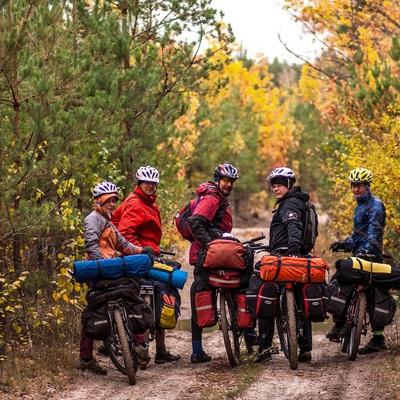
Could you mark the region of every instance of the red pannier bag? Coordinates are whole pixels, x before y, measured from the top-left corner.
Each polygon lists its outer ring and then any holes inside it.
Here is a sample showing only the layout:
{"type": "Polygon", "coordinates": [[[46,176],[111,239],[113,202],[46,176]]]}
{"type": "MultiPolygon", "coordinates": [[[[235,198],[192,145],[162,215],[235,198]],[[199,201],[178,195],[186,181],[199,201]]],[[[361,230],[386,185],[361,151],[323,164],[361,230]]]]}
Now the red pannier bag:
{"type": "Polygon", "coordinates": [[[266,255],[262,257],[260,265],[260,277],[266,281],[285,282],[317,283],[321,283],[325,281],[325,276],[326,272],[329,268],[325,260],[319,257],[313,256],[297,257],[266,255]]]}
{"type": "Polygon", "coordinates": [[[242,244],[238,241],[233,239],[216,239],[207,244],[207,248],[206,255],[203,265],[204,268],[208,268],[212,269],[214,268],[245,269],[244,254],[244,248],[242,244]]]}
{"type": "Polygon", "coordinates": [[[240,285],[240,272],[237,270],[218,269],[210,270],[209,279],[209,284],[214,287],[227,288],[238,288],[240,285]]]}
{"type": "Polygon", "coordinates": [[[255,318],[250,311],[248,307],[246,296],[246,295],[247,294],[238,292],[239,293],[235,293],[235,297],[237,306],[238,314],[238,319],[237,324],[239,328],[243,329],[247,329],[254,328],[255,326],[256,319],[255,318]]]}
{"type": "Polygon", "coordinates": [[[215,294],[213,290],[204,290],[206,291],[196,292],[195,295],[195,299],[194,303],[197,323],[199,327],[210,327],[214,326],[217,322],[217,312],[216,299],[215,294]]]}

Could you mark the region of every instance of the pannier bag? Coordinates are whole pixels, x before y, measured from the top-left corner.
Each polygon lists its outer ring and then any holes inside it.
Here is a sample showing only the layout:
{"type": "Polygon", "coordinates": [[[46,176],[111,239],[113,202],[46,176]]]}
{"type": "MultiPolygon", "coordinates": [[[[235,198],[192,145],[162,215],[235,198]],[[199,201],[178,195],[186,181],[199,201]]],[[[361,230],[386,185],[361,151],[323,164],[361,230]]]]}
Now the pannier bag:
{"type": "Polygon", "coordinates": [[[310,283],[302,285],[303,304],[304,308],[303,312],[306,320],[313,322],[323,322],[326,318],[326,302],[324,301],[325,289],[325,284],[310,283]]]}
{"type": "Polygon", "coordinates": [[[82,322],[83,328],[87,336],[95,340],[104,340],[108,337],[110,330],[108,318],[108,307],[107,303],[105,303],[97,308],[93,308],[89,306],[86,306],[82,313],[82,322]]]}
{"type": "Polygon", "coordinates": [[[180,311],[181,299],[180,295],[177,289],[167,284],[159,283],[155,286],[155,290],[156,298],[155,303],[156,325],[161,328],[166,329],[173,329],[176,327],[177,321],[180,315],[180,311]]]}
{"type": "MultiPolygon", "coordinates": [[[[109,301],[114,301],[119,299],[134,300],[138,299],[139,291],[139,286],[137,282],[133,280],[128,280],[123,283],[116,286],[106,286],[102,288],[96,285],[88,290],[86,294],[86,299],[90,307],[95,308],[100,306],[109,301]]],[[[106,282],[112,282],[111,280],[106,282]]]]}
{"type": "Polygon", "coordinates": [[[385,326],[390,324],[393,320],[395,315],[396,309],[396,302],[389,292],[375,288],[374,288],[371,301],[370,317],[372,326],[385,326]]]}
{"type": "Polygon", "coordinates": [[[204,268],[217,268],[240,269],[240,270],[245,269],[244,252],[244,247],[238,240],[234,239],[216,239],[207,244],[206,253],[205,259],[203,265],[204,268]]]}
{"type": "Polygon", "coordinates": [[[400,289],[400,267],[392,266],[388,264],[371,262],[355,257],[337,260],[335,264],[337,271],[337,276],[339,283],[357,284],[372,283],[387,289],[393,288],[394,289],[400,289]]]}
{"type": "Polygon", "coordinates": [[[249,287],[246,293],[247,300],[249,309],[253,316],[265,319],[272,318],[277,314],[279,292],[278,285],[274,282],[267,282],[261,279],[258,275],[254,274],[251,277],[249,281],[249,287]]]}
{"type": "Polygon", "coordinates": [[[327,303],[327,307],[326,311],[334,316],[340,317],[345,316],[350,299],[354,290],[354,285],[350,284],[351,285],[339,284],[335,276],[326,287],[327,303]]]}
{"type": "Polygon", "coordinates": [[[217,316],[216,293],[212,289],[200,291],[195,293],[194,302],[195,314],[198,326],[201,327],[210,327],[214,326],[217,322],[217,316]]]}
{"type": "Polygon", "coordinates": [[[326,272],[329,268],[325,260],[319,257],[310,256],[304,257],[293,257],[276,255],[264,255],[261,260],[260,267],[260,277],[266,281],[287,282],[317,283],[321,283],[325,281],[325,276],[326,272]]]}
{"type": "Polygon", "coordinates": [[[81,261],[76,261],[73,265],[74,267],[73,276],[76,281],[80,283],[92,283],[104,279],[112,279],[124,277],[147,276],[152,265],[152,260],[146,253],[113,258],[95,260],[81,261]]]}
{"type": "Polygon", "coordinates": [[[148,303],[143,299],[138,297],[133,300],[123,300],[124,307],[126,311],[126,314],[129,328],[131,333],[138,334],[145,333],[147,329],[150,329],[154,327],[154,318],[153,311],[148,303]]]}
{"type": "Polygon", "coordinates": [[[249,329],[255,327],[256,320],[250,311],[248,307],[246,296],[245,292],[235,292],[235,298],[237,306],[238,314],[238,319],[237,324],[239,328],[244,329],[249,329]]]}
{"type": "Polygon", "coordinates": [[[149,272],[148,276],[153,279],[166,283],[170,284],[170,285],[183,290],[184,285],[186,282],[188,276],[188,272],[177,269],[170,265],[156,261],[154,263],[149,272]]]}
{"type": "Polygon", "coordinates": [[[214,287],[225,288],[239,288],[241,281],[240,271],[236,270],[218,269],[210,270],[209,279],[209,284],[214,287]]]}

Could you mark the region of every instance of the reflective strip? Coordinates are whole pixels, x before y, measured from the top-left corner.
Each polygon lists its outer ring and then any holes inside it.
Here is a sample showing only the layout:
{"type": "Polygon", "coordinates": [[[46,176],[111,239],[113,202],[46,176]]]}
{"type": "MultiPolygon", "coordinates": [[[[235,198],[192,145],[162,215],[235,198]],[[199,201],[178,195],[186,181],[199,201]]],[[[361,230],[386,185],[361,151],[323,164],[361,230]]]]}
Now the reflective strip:
{"type": "Polygon", "coordinates": [[[374,309],[375,313],[376,311],[379,312],[386,314],[389,314],[389,310],[384,309],[377,307],[375,307],[374,309]]]}
{"type": "Polygon", "coordinates": [[[345,304],[346,303],[346,299],[344,299],[337,297],[332,296],[330,299],[332,302],[332,300],[337,302],[345,304]]]}
{"type": "Polygon", "coordinates": [[[196,307],[196,310],[200,311],[205,310],[212,308],[214,307],[210,304],[211,305],[208,305],[196,307]]]}
{"type": "Polygon", "coordinates": [[[106,319],[107,320],[96,321],[95,320],[94,325],[107,324],[108,324],[108,320],[106,319]]]}
{"type": "Polygon", "coordinates": [[[228,279],[230,280],[225,279],[221,279],[213,277],[210,276],[209,280],[215,283],[235,284],[239,284],[240,282],[240,278],[234,279],[228,279]]]}

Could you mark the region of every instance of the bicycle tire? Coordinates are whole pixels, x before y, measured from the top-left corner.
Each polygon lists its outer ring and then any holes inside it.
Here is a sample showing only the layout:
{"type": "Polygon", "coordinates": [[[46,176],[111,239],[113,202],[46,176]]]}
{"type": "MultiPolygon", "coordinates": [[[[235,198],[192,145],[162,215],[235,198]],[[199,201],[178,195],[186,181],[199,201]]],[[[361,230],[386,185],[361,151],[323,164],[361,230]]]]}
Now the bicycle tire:
{"type": "Polygon", "coordinates": [[[224,342],[229,362],[232,367],[239,365],[240,361],[240,351],[239,330],[237,324],[237,309],[236,304],[230,292],[220,292],[220,324],[223,335],[224,342]]]}
{"type": "Polygon", "coordinates": [[[294,370],[298,368],[298,357],[297,350],[298,346],[297,335],[297,325],[295,309],[295,299],[293,289],[286,288],[285,292],[286,300],[287,329],[289,361],[290,368],[294,370]]]}
{"type": "Polygon", "coordinates": [[[286,304],[285,306],[286,300],[285,296],[282,293],[279,297],[279,306],[275,320],[277,330],[280,343],[280,347],[284,354],[287,359],[289,359],[289,349],[288,344],[287,327],[287,323],[286,304]]]}
{"type": "Polygon", "coordinates": [[[351,327],[349,343],[348,350],[348,356],[349,360],[353,361],[356,359],[358,350],[360,344],[361,336],[365,319],[366,309],[366,294],[364,291],[360,291],[356,302],[354,311],[352,327],[351,327]]]}
{"type": "Polygon", "coordinates": [[[115,307],[113,310],[113,315],[114,321],[112,327],[112,331],[109,336],[104,342],[106,348],[111,360],[117,369],[122,373],[128,376],[129,383],[133,386],[136,382],[135,374],[138,368],[138,366],[135,355],[131,352],[131,347],[123,321],[120,308],[115,307]]]}

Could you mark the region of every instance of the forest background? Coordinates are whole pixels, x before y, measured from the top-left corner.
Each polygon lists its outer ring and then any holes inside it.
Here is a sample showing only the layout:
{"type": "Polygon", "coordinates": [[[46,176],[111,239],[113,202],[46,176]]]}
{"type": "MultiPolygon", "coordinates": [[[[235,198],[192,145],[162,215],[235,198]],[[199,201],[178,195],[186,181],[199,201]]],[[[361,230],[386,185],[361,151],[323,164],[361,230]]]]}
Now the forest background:
{"type": "Polygon", "coordinates": [[[22,355],[31,367],[37,363],[59,370],[68,356],[63,344],[76,340],[86,288],[70,279],[68,271],[74,261],[83,259],[83,219],[92,209],[92,187],[103,179],[113,181],[121,189],[121,199],[133,189],[133,173],[142,165],[152,165],[160,170],[161,180],[157,193],[164,224],[163,248],[180,242],[173,224],[173,218],[200,182],[211,179],[215,166],[226,161],[239,168],[240,178],[232,196],[235,222],[245,224],[258,219],[274,205],[265,181],[269,170],[284,164],[294,170],[303,189],[310,193],[320,213],[329,215],[329,234],[332,241],[346,237],[352,231],[353,200],[346,177],[351,169],[361,166],[373,170],[372,191],[386,204],[387,216],[384,249],[396,264],[400,259],[400,181],[399,145],[400,107],[398,96],[400,88],[400,3],[391,1],[355,0],[285,1],[287,9],[325,49],[313,63],[301,57],[301,49],[289,49],[298,55],[299,64],[288,65],[261,54],[251,60],[235,41],[234,32],[208,0],[60,1],[41,0],[26,2],[4,0],[0,2],[0,176],[2,189],[0,193],[0,373],[3,388],[24,384],[19,360],[22,355]],[[57,352],[59,363],[49,362],[55,352],[39,350],[45,345],[57,352]]]}

